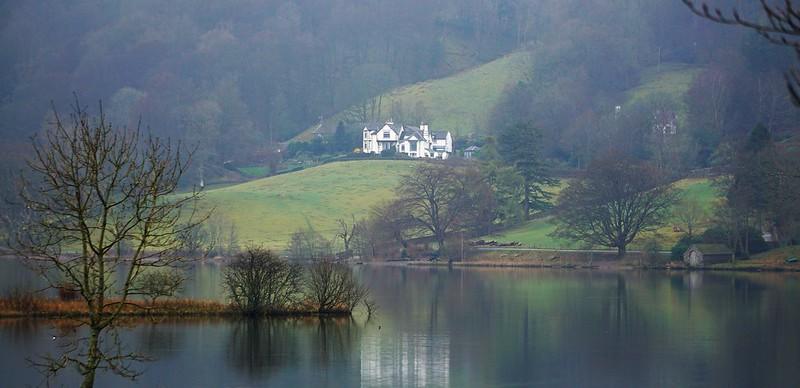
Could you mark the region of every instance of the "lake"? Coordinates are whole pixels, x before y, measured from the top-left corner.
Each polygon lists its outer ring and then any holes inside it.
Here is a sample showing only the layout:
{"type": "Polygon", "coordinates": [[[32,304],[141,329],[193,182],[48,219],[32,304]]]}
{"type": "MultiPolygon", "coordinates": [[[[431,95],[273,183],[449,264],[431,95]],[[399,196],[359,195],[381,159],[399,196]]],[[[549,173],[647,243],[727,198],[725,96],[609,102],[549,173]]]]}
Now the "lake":
{"type": "MultiPolygon", "coordinates": [[[[156,323],[143,320],[118,329],[126,347],[151,356],[155,361],[138,364],[143,374],[134,382],[101,374],[98,386],[194,387],[309,386],[422,386],[697,387],[716,386],[737,387],[800,386],[800,277],[790,274],[635,271],[615,272],[539,269],[456,269],[379,265],[355,266],[359,276],[369,285],[380,307],[377,316],[369,320],[361,313],[350,319],[268,319],[257,321],[222,319],[167,320],[156,323]]],[[[39,384],[41,377],[25,360],[57,350],[58,339],[68,334],[69,327],[60,322],[20,320],[0,320],[0,386],[14,387],[39,384]]],[[[210,299],[221,294],[221,268],[213,264],[196,265],[185,294],[210,299]]],[[[19,264],[8,260],[0,262],[0,288],[36,284],[19,264]]],[[[77,376],[66,372],[55,385],[76,386],[77,376]]]]}

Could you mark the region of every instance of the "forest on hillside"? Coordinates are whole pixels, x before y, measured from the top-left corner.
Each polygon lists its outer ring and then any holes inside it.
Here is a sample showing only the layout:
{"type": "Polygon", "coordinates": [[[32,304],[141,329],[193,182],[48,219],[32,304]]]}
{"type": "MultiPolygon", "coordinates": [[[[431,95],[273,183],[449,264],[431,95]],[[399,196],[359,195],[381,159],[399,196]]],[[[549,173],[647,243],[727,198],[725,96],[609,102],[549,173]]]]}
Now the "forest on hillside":
{"type": "MultiPolygon", "coordinates": [[[[528,76],[507,91],[502,103],[493,110],[496,129],[528,120],[543,132],[546,156],[579,168],[592,158],[592,152],[609,144],[628,144],[645,158],[656,158],[650,133],[656,112],[676,116],[681,125],[680,154],[668,156],[694,166],[707,166],[726,137],[744,134],[759,122],[778,132],[790,130],[797,116],[783,88],[783,72],[795,58],[787,49],[761,44],[757,35],[695,18],[680,1],[646,0],[607,0],[587,2],[578,0],[411,0],[403,2],[334,0],[259,1],[241,0],[202,4],[190,1],[154,2],[75,1],[67,3],[49,0],[36,2],[10,2],[0,6],[0,44],[5,50],[0,62],[0,135],[3,139],[2,156],[7,166],[25,157],[27,138],[52,121],[51,103],[65,115],[77,94],[82,104],[95,110],[99,99],[107,116],[116,126],[136,126],[139,121],[153,133],[198,146],[194,167],[215,171],[227,160],[246,161],[262,154],[272,143],[285,141],[321,120],[398,86],[448,76],[518,50],[529,50],[534,56],[528,76]],[[698,69],[686,100],[669,95],[657,95],[638,100],[620,113],[614,109],[626,100],[624,92],[637,86],[648,73],[677,64],[698,69]]],[[[391,107],[395,121],[416,118],[414,107],[391,107]]],[[[383,120],[387,117],[360,117],[344,124],[352,131],[364,120],[383,120]]],[[[721,6],[737,3],[744,13],[756,6],[734,1],[718,1],[721,6]]]]}

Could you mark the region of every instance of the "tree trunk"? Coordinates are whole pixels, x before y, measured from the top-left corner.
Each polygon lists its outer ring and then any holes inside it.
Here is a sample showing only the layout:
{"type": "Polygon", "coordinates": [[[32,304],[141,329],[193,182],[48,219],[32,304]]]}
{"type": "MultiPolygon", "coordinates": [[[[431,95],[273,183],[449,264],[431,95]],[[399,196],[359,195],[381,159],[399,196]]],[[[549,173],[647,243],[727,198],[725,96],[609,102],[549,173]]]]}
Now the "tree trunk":
{"type": "Polygon", "coordinates": [[[618,252],[617,257],[621,259],[622,258],[626,255],[626,245],[624,244],[619,244],[618,247],[618,252]]]}
{"type": "Polygon", "coordinates": [[[529,187],[526,179],[524,186],[524,200],[523,204],[524,214],[525,220],[530,220],[530,196],[529,187]]]}
{"type": "Polygon", "coordinates": [[[96,370],[100,360],[99,339],[101,329],[91,328],[91,332],[88,344],[88,357],[86,365],[87,365],[86,370],[83,371],[84,379],[81,385],[81,388],[92,388],[94,385],[96,370]]]}

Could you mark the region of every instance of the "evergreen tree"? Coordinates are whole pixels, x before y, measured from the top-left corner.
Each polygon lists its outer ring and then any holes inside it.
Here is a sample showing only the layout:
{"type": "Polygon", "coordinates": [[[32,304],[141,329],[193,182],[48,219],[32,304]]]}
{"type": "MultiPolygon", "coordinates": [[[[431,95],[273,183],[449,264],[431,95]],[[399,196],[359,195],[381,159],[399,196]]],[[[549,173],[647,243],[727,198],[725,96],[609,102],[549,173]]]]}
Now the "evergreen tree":
{"type": "Polygon", "coordinates": [[[502,128],[497,146],[501,156],[505,162],[516,169],[523,179],[523,197],[522,201],[523,213],[527,219],[533,214],[548,209],[551,205],[552,194],[546,191],[546,187],[555,184],[559,181],[550,176],[542,155],[541,148],[542,139],[541,132],[530,123],[520,123],[502,128]]]}

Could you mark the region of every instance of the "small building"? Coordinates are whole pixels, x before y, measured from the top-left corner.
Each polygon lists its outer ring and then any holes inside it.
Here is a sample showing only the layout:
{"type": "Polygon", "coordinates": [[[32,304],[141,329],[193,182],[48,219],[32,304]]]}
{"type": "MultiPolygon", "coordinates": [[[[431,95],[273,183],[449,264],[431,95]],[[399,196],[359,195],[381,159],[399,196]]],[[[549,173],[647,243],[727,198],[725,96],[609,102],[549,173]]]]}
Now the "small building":
{"type": "Polygon", "coordinates": [[[464,158],[467,159],[471,159],[475,156],[474,154],[480,150],[480,147],[476,146],[477,145],[472,145],[464,150],[464,158]]]}
{"type": "Polygon", "coordinates": [[[692,267],[702,267],[706,265],[728,262],[732,259],[734,254],[727,246],[720,244],[692,244],[683,255],[685,265],[692,267]]]}

